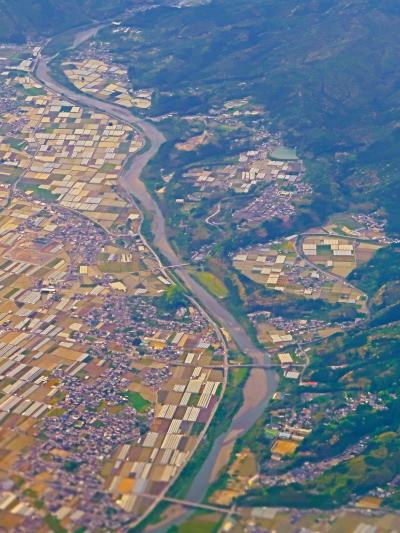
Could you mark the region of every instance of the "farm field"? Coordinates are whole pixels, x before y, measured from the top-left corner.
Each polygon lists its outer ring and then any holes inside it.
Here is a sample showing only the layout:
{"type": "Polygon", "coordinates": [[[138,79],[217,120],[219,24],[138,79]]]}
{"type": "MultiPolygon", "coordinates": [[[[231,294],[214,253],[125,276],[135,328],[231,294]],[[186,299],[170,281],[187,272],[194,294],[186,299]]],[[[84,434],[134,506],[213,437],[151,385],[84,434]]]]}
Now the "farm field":
{"type": "Polygon", "coordinates": [[[322,299],[332,303],[346,303],[356,305],[363,309],[363,292],[349,285],[345,278],[359,264],[368,261],[382,245],[375,243],[368,244],[360,243],[356,248],[356,252],[353,244],[346,244],[350,241],[343,239],[347,254],[347,246],[351,255],[335,256],[329,245],[319,247],[318,251],[323,255],[317,256],[317,242],[323,242],[332,240],[336,242],[339,239],[319,237],[310,237],[306,235],[303,241],[302,249],[306,257],[299,256],[296,247],[296,240],[292,238],[270,244],[242,250],[233,257],[233,266],[252,280],[270,289],[310,299],[322,299]],[[334,278],[329,275],[330,271],[338,276],[334,278]],[[321,271],[318,267],[324,267],[326,271],[321,271]]]}
{"type": "Polygon", "coordinates": [[[326,269],[334,274],[344,278],[348,276],[352,271],[363,263],[367,263],[382,246],[381,244],[372,241],[368,242],[359,241],[355,241],[349,238],[340,238],[328,236],[326,237],[320,237],[307,236],[303,239],[302,247],[304,255],[313,263],[326,269]]]}

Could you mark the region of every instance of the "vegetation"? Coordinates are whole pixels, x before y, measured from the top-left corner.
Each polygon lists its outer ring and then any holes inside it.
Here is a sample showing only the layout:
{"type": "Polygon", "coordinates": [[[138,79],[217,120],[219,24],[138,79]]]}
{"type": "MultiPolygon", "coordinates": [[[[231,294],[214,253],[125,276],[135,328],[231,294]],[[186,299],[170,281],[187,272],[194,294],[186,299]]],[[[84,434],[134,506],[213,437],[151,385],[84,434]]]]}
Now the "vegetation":
{"type": "Polygon", "coordinates": [[[217,278],[214,274],[209,272],[202,271],[200,272],[195,272],[194,275],[207,290],[216,297],[221,299],[226,297],[228,295],[228,291],[226,287],[222,281],[217,278]]]}
{"type": "Polygon", "coordinates": [[[11,137],[9,137],[5,139],[5,142],[15,149],[15,150],[22,151],[26,148],[27,144],[27,142],[23,140],[17,138],[11,137]]]}
{"type": "Polygon", "coordinates": [[[356,283],[361,289],[371,295],[375,293],[385,284],[389,282],[395,281],[400,279],[400,245],[394,245],[380,250],[379,250],[372,260],[352,272],[349,277],[351,281],[356,283]]]}
{"type": "Polygon", "coordinates": [[[61,525],[61,523],[57,517],[53,515],[49,514],[47,514],[44,519],[44,521],[50,530],[54,532],[55,533],[66,533],[67,530],[61,525]]]}
{"type": "Polygon", "coordinates": [[[0,40],[18,44],[25,42],[28,36],[49,35],[83,24],[92,23],[94,18],[105,19],[121,12],[130,3],[126,0],[115,0],[111,3],[105,0],[86,0],[82,1],[74,0],[1,0],[0,5],[0,40]]]}
{"type": "Polygon", "coordinates": [[[262,495],[255,495],[251,490],[245,502],[252,505],[268,505],[291,506],[307,508],[319,507],[324,508],[331,508],[346,504],[353,495],[363,495],[376,486],[383,486],[396,477],[400,471],[400,440],[397,433],[390,432],[378,435],[371,443],[366,452],[340,464],[328,470],[321,475],[301,485],[294,483],[284,487],[276,486],[264,490],[262,495]]]}
{"type": "Polygon", "coordinates": [[[140,533],[144,531],[146,527],[159,523],[161,519],[163,514],[168,508],[170,504],[162,500],[147,517],[143,521],[142,520],[138,526],[130,528],[127,533],[140,533]]]}
{"type": "Polygon", "coordinates": [[[180,307],[185,307],[187,303],[187,300],[183,290],[180,286],[176,285],[171,285],[163,294],[159,299],[157,303],[159,308],[164,311],[169,312],[176,311],[180,307]]]}
{"type": "MultiPolygon", "coordinates": [[[[397,393],[400,382],[400,365],[398,359],[398,352],[400,348],[400,321],[392,321],[393,316],[386,310],[393,307],[392,300],[384,295],[388,285],[384,285],[376,291],[381,295],[378,299],[373,295],[372,315],[369,323],[362,327],[357,326],[348,332],[339,334],[323,342],[311,351],[310,364],[303,378],[305,382],[304,386],[290,389],[290,395],[272,403],[265,415],[239,444],[248,447],[257,455],[261,469],[269,470],[271,445],[277,433],[267,430],[277,422],[274,412],[280,409],[289,409],[299,413],[305,409],[311,413],[313,431],[302,442],[293,456],[287,458],[279,464],[278,471],[289,471],[300,467],[306,462],[317,463],[340,455],[355,445],[359,447],[351,456],[307,482],[251,490],[242,500],[251,505],[275,505],[329,508],[340,506],[372,489],[383,486],[397,475],[395,464],[398,460],[400,449],[399,431],[400,423],[400,401],[397,393]],[[370,394],[373,399],[372,403],[356,401],[363,395],[370,394]],[[305,391],[314,393],[311,400],[303,397],[305,391]],[[360,448],[359,443],[369,440],[369,444],[360,448]],[[354,401],[357,405],[354,409],[350,408],[354,401]],[[380,323],[376,326],[377,316],[380,323]]],[[[399,291],[390,291],[391,297],[398,303],[399,291]]],[[[396,506],[397,498],[386,500],[387,505],[396,506]]]]}
{"type": "Polygon", "coordinates": [[[35,184],[23,182],[17,184],[19,188],[25,192],[30,192],[36,197],[40,200],[47,202],[55,202],[59,196],[53,194],[52,192],[35,184]]]}
{"type": "Polygon", "coordinates": [[[140,393],[132,391],[126,391],[124,394],[130,406],[137,410],[138,412],[142,413],[147,411],[151,405],[151,402],[147,401],[140,393]]]}
{"type": "Polygon", "coordinates": [[[220,514],[203,511],[200,510],[195,512],[189,519],[182,524],[178,526],[172,526],[168,531],[168,533],[217,533],[223,521],[223,516],[220,514]]]}
{"type": "Polygon", "coordinates": [[[216,0],[208,4],[183,10],[164,6],[134,16],[129,23],[142,34],[136,40],[114,39],[114,54],[127,64],[134,87],[157,87],[153,111],[156,115],[172,111],[181,114],[203,112],[230,99],[250,96],[266,107],[272,120],[271,126],[283,132],[288,146],[297,146],[299,155],[314,163],[309,164],[308,179],[314,186],[315,196],[312,204],[297,223],[316,223],[332,213],[367,201],[378,207],[383,206],[389,213],[389,228],[392,233],[400,232],[400,216],[396,200],[400,186],[397,178],[400,160],[400,134],[394,115],[398,99],[399,72],[395,67],[397,59],[397,38],[400,22],[400,9],[390,0],[377,3],[370,0],[316,0],[312,2],[264,0],[244,1],[216,0]]]}

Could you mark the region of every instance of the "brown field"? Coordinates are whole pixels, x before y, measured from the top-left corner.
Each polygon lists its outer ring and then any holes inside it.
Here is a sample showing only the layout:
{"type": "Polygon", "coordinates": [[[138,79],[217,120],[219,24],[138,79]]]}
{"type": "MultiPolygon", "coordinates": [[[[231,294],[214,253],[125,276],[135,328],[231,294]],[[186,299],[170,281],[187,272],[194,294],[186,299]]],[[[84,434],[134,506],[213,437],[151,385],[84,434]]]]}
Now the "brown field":
{"type": "Polygon", "coordinates": [[[284,456],[293,454],[299,445],[299,443],[293,441],[281,440],[277,440],[274,444],[271,450],[272,453],[284,456]]]}

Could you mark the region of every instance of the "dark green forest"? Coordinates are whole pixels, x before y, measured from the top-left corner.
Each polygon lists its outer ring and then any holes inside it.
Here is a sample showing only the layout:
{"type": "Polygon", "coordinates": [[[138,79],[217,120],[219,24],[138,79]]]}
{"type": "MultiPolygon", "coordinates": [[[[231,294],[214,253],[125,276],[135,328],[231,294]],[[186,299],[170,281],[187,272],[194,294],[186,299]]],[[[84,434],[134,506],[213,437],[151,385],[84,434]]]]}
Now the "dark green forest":
{"type": "Polygon", "coordinates": [[[112,2],[104,0],[0,0],[0,40],[17,44],[25,42],[28,37],[49,36],[79,25],[90,23],[94,20],[102,20],[119,13],[130,4],[129,0],[113,0],[112,2]]]}
{"type": "Polygon", "coordinates": [[[154,87],[157,91],[154,113],[176,112],[180,114],[203,111],[230,98],[249,96],[266,107],[272,118],[272,127],[282,131],[287,143],[298,148],[303,157],[319,161],[319,171],[312,177],[316,194],[314,208],[322,215],[368,202],[375,207],[384,207],[389,214],[389,231],[394,235],[400,233],[400,215],[396,204],[400,194],[398,175],[400,164],[399,108],[400,104],[400,73],[397,67],[399,54],[400,6],[392,0],[377,2],[370,0],[313,0],[309,2],[265,0],[216,0],[210,4],[188,9],[161,7],[132,17],[129,24],[141,33],[135,40],[121,38],[112,44],[116,56],[129,66],[130,76],[135,87],[154,87]]]}

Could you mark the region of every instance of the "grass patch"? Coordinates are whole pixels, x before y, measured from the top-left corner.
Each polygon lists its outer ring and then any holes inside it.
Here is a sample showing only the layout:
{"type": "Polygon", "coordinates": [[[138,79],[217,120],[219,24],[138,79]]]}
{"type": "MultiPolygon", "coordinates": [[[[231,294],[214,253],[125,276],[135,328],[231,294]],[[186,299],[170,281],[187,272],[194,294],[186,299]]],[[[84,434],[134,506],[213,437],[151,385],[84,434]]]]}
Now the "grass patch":
{"type": "Polygon", "coordinates": [[[127,391],[123,394],[128,401],[129,405],[141,413],[145,412],[150,408],[151,404],[152,403],[142,397],[140,393],[131,391],[127,391]]]}
{"type": "Polygon", "coordinates": [[[35,87],[31,87],[33,88],[25,89],[26,94],[29,96],[37,96],[44,95],[47,93],[41,88],[35,87]]]}
{"type": "Polygon", "coordinates": [[[47,416],[50,417],[60,417],[67,411],[63,408],[57,407],[47,413],[47,416]]]}
{"type": "Polygon", "coordinates": [[[115,168],[115,164],[109,163],[105,163],[99,170],[99,172],[109,172],[114,170],[115,168]]]}
{"type": "Polygon", "coordinates": [[[50,269],[54,267],[60,262],[61,258],[57,257],[56,257],[47,264],[46,267],[50,269]]]}
{"type": "Polygon", "coordinates": [[[8,292],[4,297],[5,299],[9,299],[10,298],[20,290],[18,287],[15,287],[11,289],[12,290],[8,292]]]}
{"type": "Polygon", "coordinates": [[[139,271],[139,267],[138,263],[130,262],[125,262],[109,261],[111,262],[106,262],[98,264],[99,270],[104,273],[118,273],[137,272],[139,271]]]}
{"type": "Polygon", "coordinates": [[[55,533],[67,533],[67,530],[63,527],[58,519],[54,516],[50,514],[49,514],[44,517],[44,521],[50,530],[54,532],[55,533]]]}
{"type": "Polygon", "coordinates": [[[148,526],[157,524],[161,520],[163,515],[170,505],[170,504],[162,500],[155,508],[138,526],[130,528],[127,533],[142,533],[145,529],[148,526]]]}
{"type": "Polygon", "coordinates": [[[194,515],[181,525],[177,526],[172,526],[168,531],[168,533],[216,533],[219,529],[221,525],[223,520],[223,515],[216,513],[208,513],[205,511],[197,511],[194,515]]]}

